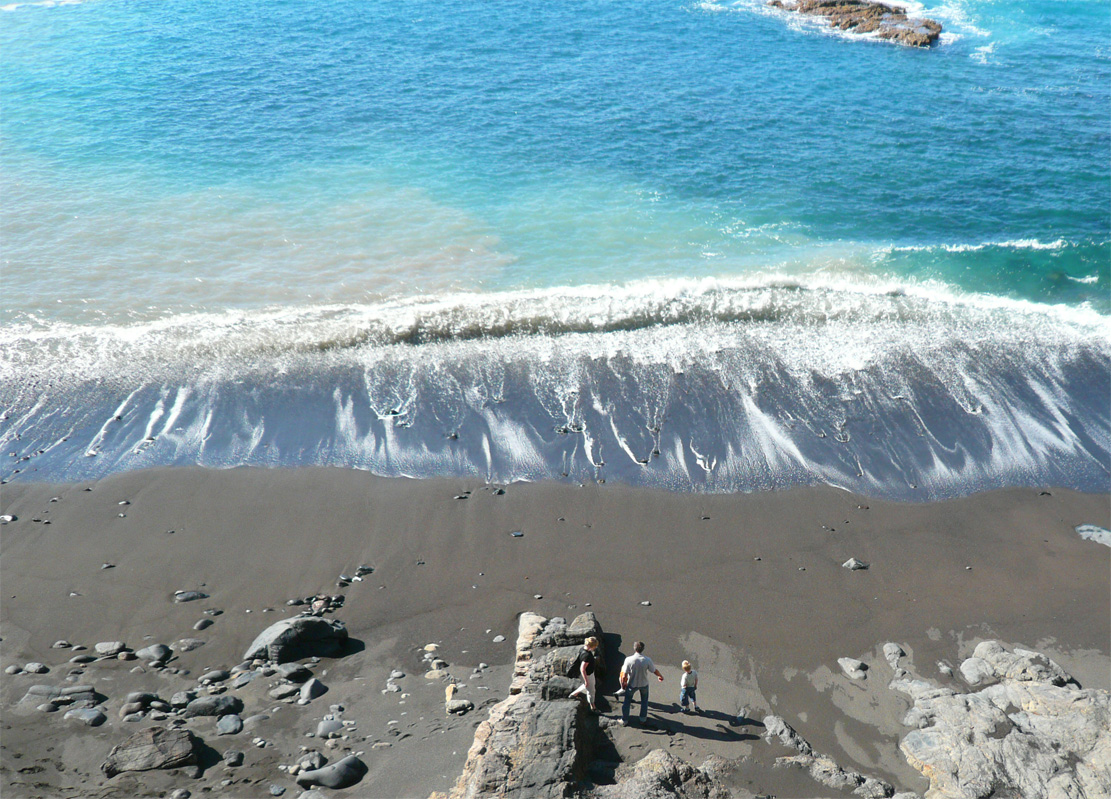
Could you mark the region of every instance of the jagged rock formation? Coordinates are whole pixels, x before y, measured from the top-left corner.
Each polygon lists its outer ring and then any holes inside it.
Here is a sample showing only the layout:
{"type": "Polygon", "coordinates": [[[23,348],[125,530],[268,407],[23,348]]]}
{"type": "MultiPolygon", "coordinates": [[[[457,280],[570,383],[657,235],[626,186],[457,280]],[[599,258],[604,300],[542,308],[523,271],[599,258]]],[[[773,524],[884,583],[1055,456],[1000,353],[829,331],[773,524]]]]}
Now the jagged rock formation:
{"type": "Polygon", "coordinates": [[[597,799],[727,799],[733,794],[718,784],[714,777],[714,763],[710,762],[697,769],[664,750],[657,749],[652,751],[633,766],[631,772],[615,785],[596,787],[591,795],[597,799]]]}
{"type": "Polygon", "coordinates": [[[902,9],[869,0],[785,0],[771,0],[769,6],[810,16],[818,16],[827,18],[831,26],[856,34],[871,34],[878,38],[892,41],[906,46],[927,47],[935,42],[942,31],[941,24],[931,19],[910,19],[902,9]]]}
{"type": "Polygon", "coordinates": [[[984,641],[960,667],[961,674],[970,685],[990,684],[976,692],[963,693],[919,679],[895,679],[890,687],[908,695],[915,701],[902,723],[919,728],[906,736],[900,745],[909,763],[931,780],[930,799],[980,799],[984,797],[1020,796],[1026,799],[1070,799],[1111,796],[1111,692],[1081,689],[1058,664],[1041,654],[1018,648],[1009,653],[996,641],[984,641]]]}
{"type": "Polygon", "coordinates": [[[780,716],[770,715],[764,718],[765,740],[777,738],[783,745],[797,750],[799,755],[776,758],[776,766],[800,768],[808,772],[812,779],[826,786],[840,790],[851,790],[854,795],[870,799],[881,799],[892,796],[894,788],[884,781],[842,768],[831,758],[814,751],[811,745],[804,739],[780,716]]]}
{"type": "Polygon", "coordinates": [[[563,698],[545,698],[544,686],[551,680],[566,682],[564,675],[570,663],[566,650],[577,650],[588,635],[601,639],[602,631],[593,613],[582,614],[569,626],[561,619],[550,620],[529,612],[520,617],[515,670],[509,697],[492,707],[488,719],[479,724],[462,773],[449,795],[451,799],[486,797],[554,798],[569,795],[585,774],[602,735],[597,718],[580,700],[563,698]],[[568,643],[549,650],[549,643],[568,643]]]}

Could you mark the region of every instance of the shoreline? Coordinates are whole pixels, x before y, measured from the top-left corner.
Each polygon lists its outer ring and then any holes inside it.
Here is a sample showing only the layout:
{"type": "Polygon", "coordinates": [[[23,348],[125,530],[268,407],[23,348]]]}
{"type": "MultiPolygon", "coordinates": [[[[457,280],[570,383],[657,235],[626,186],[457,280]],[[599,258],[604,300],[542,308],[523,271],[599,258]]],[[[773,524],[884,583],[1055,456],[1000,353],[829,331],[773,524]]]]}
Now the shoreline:
{"type": "MultiPolygon", "coordinates": [[[[44,662],[49,673],[0,676],[5,712],[2,759],[4,785],[19,797],[98,785],[96,796],[111,796],[132,777],[105,781],[96,769],[108,750],[137,728],[114,715],[126,690],[178,691],[208,668],[230,668],[265,625],[296,612],[287,599],[342,592],[345,604],[335,612],[362,649],[322,665],[330,693],[304,707],[283,708],[259,734],[271,741],[274,749],[252,750],[247,732],[217,739],[203,723],[197,731],[211,747],[245,747],[249,761],[237,770],[209,768],[199,783],[161,773],[144,775],[146,791],[232,780],[281,782],[276,765],[290,761],[331,702],[342,702],[357,724],[372,796],[421,796],[448,789],[460,771],[485,699],[502,699],[508,686],[517,616],[526,610],[552,617],[594,611],[607,631],[610,657],[628,653],[639,638],[670,680],[652,693],[653,713],[669,724],[680,660],[691,659],[702,674],[700,704],[727,715],[777,713],[836,761],[921,794],[926,784],[899,753],[901,700],[888,697],[868,707],[853,685],[841,686],[838,657],[882,662],[881,644],[898,641],[921,673],[937,677],[937,663],[955,665],[982,640],[995,639],[1047,653],[1086,688],[1111,689],[1109,549],[1074,532],[1080,523],[1111,527],[1108,495],[1033,489],[996,490],[961,499],[918,504],[869,499],[827,486],[750,494],[684,494],[612,484],[521,483],[495,487],[476,480],[385,478],[341,468],[212,470],[189,466],[123,473],[91,483],[4,485],[0,512],[18,517],[3,527],[2,667],[44,662]],[[17,704],[30,684],[59,682],[73,669],[107,689],[109,721],[96,729],[78,729],[58,715],[27,712],[17,704]],[[192,674],[131,673],[132,662],[69,665],[70,651],[51,649],[58,638],[86,645],[119,640],[134,648],[194,637],[205,643],[174,662],[192,674]],[[459,720],[443,714],[443,686],[421,678],[422,646],[434,641],[477,709],[459,720]],[[393,669],[405,671],[406,706],[382,689],[393,669]],[[71,751],[75,768],[55,769],[47,746],[71,751]],[[178,590],[201,590],[210,597],[187,605],[172,600],[178,590]],[[374,571],[342,588],[335,581],[363,564],[374,571]],[[205,631],[192,630],[205,608],[223,611],[205,631]],[[853,556],[871,565],[853,572],[840,565],[853,556]],[[32,779],[18,774],[30,759],[39,770],[32,779]],[[388,726],[405,728],[404,740],[389,734],[388,726]]],[[[758,755],[761,742],[719,733],[708,718],[666,737],[683,757],[758,755]]],[[[661,744],[659,737],[628,729],[616,737],[622,758],[661,744]]],[[[780,784],[779,796],[805,795],[780,784]]]]}

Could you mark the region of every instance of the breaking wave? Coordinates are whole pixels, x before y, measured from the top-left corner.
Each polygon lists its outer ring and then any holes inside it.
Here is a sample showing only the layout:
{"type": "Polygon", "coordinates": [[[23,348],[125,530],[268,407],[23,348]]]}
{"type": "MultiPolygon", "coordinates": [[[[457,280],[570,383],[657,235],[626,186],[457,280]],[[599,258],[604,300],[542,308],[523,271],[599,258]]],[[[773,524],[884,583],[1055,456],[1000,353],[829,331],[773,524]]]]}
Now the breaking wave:
{"type": "Polygon", "coordinates": [[[1092,310],[955,292],[940,284],[812,276],[798,279],[650,280],[630,284],[421,297],[379,303],[181,315],[135,325],[81,326],[24,320],[3,330],[0,351],[1,441],[11,456],[5,479],[71,480],[155,465],[345,465],[388,475],[477,475],[489,480],[606,479],[684,490],[736,491],[824,482],[876,495],[922,499],[959,495],[998,486],[1052,484],[1104,491],[1111,447],[1111,322],[1092,310]]]}

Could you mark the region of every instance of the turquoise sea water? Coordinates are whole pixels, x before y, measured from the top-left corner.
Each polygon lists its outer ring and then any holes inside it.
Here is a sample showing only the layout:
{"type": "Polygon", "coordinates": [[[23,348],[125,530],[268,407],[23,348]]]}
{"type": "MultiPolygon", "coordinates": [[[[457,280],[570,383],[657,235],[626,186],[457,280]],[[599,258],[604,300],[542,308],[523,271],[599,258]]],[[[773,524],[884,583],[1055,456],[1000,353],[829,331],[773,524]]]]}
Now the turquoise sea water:
{"type": "Polygon", "coordinates": [[[824,482],[896,496],[949,496],[997,485],[1051,483],[1106,489],[1111,430],[1111,6],[1106,2],[952,0],[915,7],[946,26],[941,44],[927,51],[851,38],[747,0],[734,3],[644,3],[132,2],[95,0],[81,3],[13,3],[0,9],[2,253],[0,328],[0,397],[6,478],[74,479],[161,463],[345,464],[389,474],[481,474],[492,480],[608,477],[677,488],[736,490],[824,482]]]}

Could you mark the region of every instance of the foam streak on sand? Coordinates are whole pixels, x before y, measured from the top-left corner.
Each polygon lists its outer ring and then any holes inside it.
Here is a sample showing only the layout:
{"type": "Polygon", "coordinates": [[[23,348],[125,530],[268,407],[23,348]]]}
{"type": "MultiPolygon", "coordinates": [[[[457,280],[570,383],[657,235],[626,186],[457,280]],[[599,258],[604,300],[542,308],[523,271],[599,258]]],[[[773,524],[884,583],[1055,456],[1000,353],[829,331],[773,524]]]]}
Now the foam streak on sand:
{"type": "Polygon", "coordinates": [[[89,477],[156,465],[347,465],[386,475],[469,474],[492,480],[616,478],[630,483],[711,491],[751,490],[823,482],[878,495],[925,499],[962,494],[995,486],[1055,483],[1094,491],[1106,485],[1111,419],[1105,400],[1111,383],[1111,339],[1106,318],[1093,311],[953,292],[939,286],[878,280],[853,282],[820,276],[804,279],[649,281],[627,285],[443,296],[359,306],[309,306],[282,310],[179,316],[146,325],[88,328],[65,324],[25,325],[7,333],[0,375],[5,422],[0,441],[16,458],[6,477],[89,477]]]}

